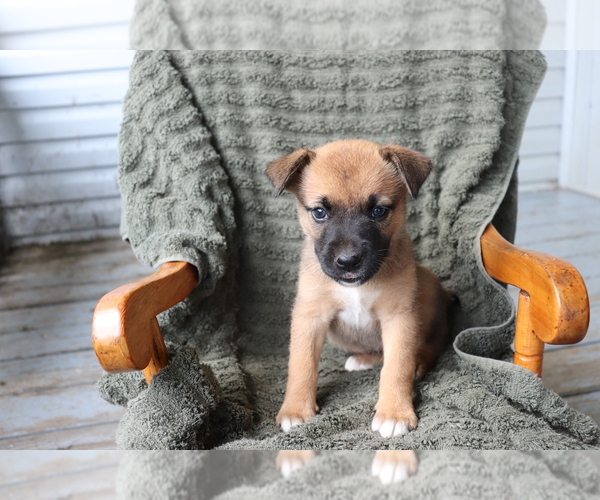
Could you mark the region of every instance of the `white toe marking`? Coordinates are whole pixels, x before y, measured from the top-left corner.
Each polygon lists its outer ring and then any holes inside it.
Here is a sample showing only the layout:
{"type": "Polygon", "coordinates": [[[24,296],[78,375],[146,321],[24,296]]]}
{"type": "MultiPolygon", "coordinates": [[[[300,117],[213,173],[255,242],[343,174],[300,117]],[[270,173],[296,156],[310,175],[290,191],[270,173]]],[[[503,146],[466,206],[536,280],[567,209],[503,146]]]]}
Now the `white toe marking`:
{"type": "Polygon", "coordinates": [[[408,427],[406,423],[402,421],[398,421],[395,426],[393,434],[394,436],[407,434],[408,432],[408,427]]]}
{"type": "Polygon", "coordinates": [[[281,426],[282,430],[286,433],[290,431],[291,428],[297,425],[304,423],[304,422],[301,418],[295,417],[292,418],[288,417],[284,417],[282,420],[281,426]]]}
{"type": "Polygon", "coordinates": [[[375,459],[372,464],[371,471],[372,476],[378,476],[380,471],[381,471],[382,463],[380,460],[375,459]]]}
{"type": "Polygon", "coordinates": [[[374,367],[374,365],[370,364],[361,363],[355,356],[351,356],[346,360],[345,367],[346,371],[355,371],[366,370],[370,369],[374,367]]]}
{"type": "Polygon", "coordinates": [[[379,430],[383,422],[382,420],[378,418],[374,418],[372,422],[372,430],[375,431],[379,430]]]}
{"type": "Polygon", "coordinates": [[[393,434],[396,421],[392,419],[388,420],[387,420],[380,426],[379,431],[382,437],[391,437],[393,434]]]}
{"type": "Polygon", "coordinates": [[[403,481],[410,477],[409,469],[407,464],[393,460],[382,462],[375,460],[372,465],[372,476],[378,477],[382,484],[386,485],[403,481]]]}
{"type": "Polygon", "coordinates": [[[393,419],[389,419],[385,421],[381,421],[380,419],[374,419],[372,422],[372,431],[379,431],[382,437],[389,437],[407,434],[409,431],[408,424],[404,421],[397,421],[393,419]]]}
{"type": "Polygon", "coordinates": [[[289,460],[284,460],[281,465],[281,472],[284,478],[288,478],[291,474],[292,470],[291,464],[289,460]]]}
{"type": "Polygon", "coordinates": [[[288,417],[284,417],[282,420],[281,426],[282,430],[286,433],[291,429],[292,425],[291,421],[288,417]]]}
{"type": "Polygon", "coordinates": [[[384,484],[391,484],[394,479],[395,464],[393,461],[389,461],[384,464],[379,474],[380,481],[384,484]]]}
{"type": "Polygon", "coordinates": [[[396,466],[394,474],[393,479],[392,481],[395,483],[400,482],[406,480],[409,476],[408,466],[406,464],[402,463],[396,463],[396,466]]]}

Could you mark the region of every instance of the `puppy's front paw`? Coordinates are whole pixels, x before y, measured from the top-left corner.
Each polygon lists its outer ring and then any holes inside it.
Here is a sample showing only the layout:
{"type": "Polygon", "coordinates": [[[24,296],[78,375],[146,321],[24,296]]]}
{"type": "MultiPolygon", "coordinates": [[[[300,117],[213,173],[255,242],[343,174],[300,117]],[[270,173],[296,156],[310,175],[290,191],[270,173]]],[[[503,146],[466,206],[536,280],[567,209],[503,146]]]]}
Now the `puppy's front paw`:
{"type": "Polygon", "coordinates": [[[316,451],[310,450],[280,450],[277,456],[276,465],[280,470],[282,475],[286,478],[290,476],[292,472],[304,466],[316,456],[316,451]]]}
{"type": "Polygon", "coordinates": [[[406,434],[417,427],[418,419],[413,409],[409,408],[399,409],[395,410],[378,408],[372,423],[372,431],[378,431],[382,437],[389,437],[406,434]]]}
{"type": "Polygon", "coordinates": [[[418,465],[418,459],[415,452],[411,450],[377,450],[372,463],[372,475],[378,477],[383,484],[389,484],[402,481],[413,475],[417,471],[418,465]]]}
{"type": "Polygon", "coordinates": [[[284,403],[277,416],[276,421],[281,427],[283,431],[287,433],[294,426],[304,423],[316,415],[318,408],[316,404],[312,405],[303,405],[301,406],[288,404],[284,403]]]}

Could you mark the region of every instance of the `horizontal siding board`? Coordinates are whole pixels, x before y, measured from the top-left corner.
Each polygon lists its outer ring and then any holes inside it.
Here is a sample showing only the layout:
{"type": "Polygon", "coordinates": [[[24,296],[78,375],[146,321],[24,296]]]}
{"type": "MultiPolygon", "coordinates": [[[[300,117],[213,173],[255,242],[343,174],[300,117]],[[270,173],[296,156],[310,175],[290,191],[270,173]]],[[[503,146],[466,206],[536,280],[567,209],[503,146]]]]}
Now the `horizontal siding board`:
{"type": "Polygon", "coordinates": [[[0,143],[48,140],[117,134],[122,117],[121,103],[107,103],[103,104],[57,108],[11,111],[0,111],[0,143]]]}
{"type": "Polygon", "coordinates": [[[64,29],[59,31],[51,30],[47,31],[7,34],[0,34],[0,50],[34,50],[43,47],[47,50],[124,50],[129,48],[128,22],[118,24],[64,29]]]}
{"type": "Polygon", "coordinates": [[[62,232],[78,230],[87,230],[103,228],[117,228],[120,220],[120,198],[116,197],[102,200],[87,199],[79,201],[65,202],[47,205],[30,206],[4,209],[5,226],[10,234],[14,237],[21,237],[37,235],[49,235],[62,232]]]}
{"type": "Polygon", "coordinates": [[[20,0],[16,2],[6,2],[0,5],[0,32],[7,33],[27,32],[108,24],[128,22],[133,11],[135,0],[66,0],[54,0],[50,2],[46,0],[20,0]]]}
{"type": "Polygon", "coordinates": [[[554,98],[562,100],[564,93],[564,74],[565,76],[564,68],[554,68],[552,69],[548,69],[536,96],[536,99],[543,99],[554,98]]]}
{"type": "Polygon", "coordinates": [[[565,23],[553,22],[547,24],[540,46],[542,49],[553,50],[565,50],[565,23]]]}
{"type": "Polygon", "coordinates": [[[118,161],[117,142],[117,135],[103,137],[70,139],[54,141],[0,145],[0,176],[23,175],[34,173],[99,167],[104,166],[116,165],[118,161]]]}
{"type": "Polygon", "coordinates": [[[551,99],[539,99],[534,101],[531,107],[526,123],[526,127],[546,127],[553,126],[560,127],[561,123],[562,103],[562,99],[558,98],[553,98],[551,99]]]}
{"type": "Polygon", "coordinates": [[[67,201],[75,201],[90,198],[97,198],[114,197],[119,195],[116,177],[116,167],[111,167],[73,171],[44,173],[27,176],[17,176],[0,178],[0,202],[2,207],[24,207],[50,203],[55,203],[67,201]]]}
{"type": "Polygon", "coordinates": [[[527,156],[553,154],[560,154],[560,127],[549,127],[547,128],[532,128],[524,130],[520,151],[521,156],[527,156]]]}
{"type": "Polygon", "coordinates": [[[129,68],[134,56],[135,51],[125,50],[99,50],[94,52],[90,58],[90,52],[85,50],[54,51],[48,50],[43,51],[33,50],[20,50],[18,51],[0,51],[0,77],[53,74],[69,72],[93,72],[99,70],[129,68]]]}
{"type": "Polygon", "coordinates": [[[5,109],[33,108],[66,106],[121,101],[127,89],[128,75],[128,69],[96,71],[92,74],[86,73],[43,75],[37,75],[22,77],[5,78],[0,80],[0,106],[5,109]]]}
{"type": "Polygon", "coordinates": [[[544,50],[542,51],[547,61],[548,69],[565,68],[566,59],[564,50],[558,50],[554,49],[552,50],[544,50]]]}
{"type": "Polygon", "coordinates": [[[542,3],[546,12],[548,23],[563,23],[563,25],[565,21],[566,9],[566,4],[567,0],[541,0],[541,4],[542,3]]]}
{"type": "Polygon", "coordinates": [[[559,161],[559,154],[554,154],[530,156],[521,156],[519,166],[519,181],[521,184],[532,183],[539,183],[554,182],[558,179],[559,161]]]}

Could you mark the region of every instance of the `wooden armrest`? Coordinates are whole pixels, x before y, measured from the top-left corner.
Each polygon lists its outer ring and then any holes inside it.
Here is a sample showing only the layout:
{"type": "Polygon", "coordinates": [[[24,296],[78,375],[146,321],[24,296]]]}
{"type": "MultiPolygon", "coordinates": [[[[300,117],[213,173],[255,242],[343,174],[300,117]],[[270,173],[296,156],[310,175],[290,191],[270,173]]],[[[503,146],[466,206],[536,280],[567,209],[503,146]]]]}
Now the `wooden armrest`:
{"type": "Polygon", "coordinates": [[[127,371],[142,370],[148,383],[157,372],[167,364],[168,356],[156,315],[178,303],[189,295],[198,282],[198,272],[194,266],[186,262],[169,262],[162,265],[157,272],[148,277],[116,289],[103,296],[95,309],[92,326],[92,339],[94,348],[100,364],[107,372],[116,373],[127,371]]]}
{"type": "MultiPolygon", "coordinates": [[[[484,267],[491,277],[521,289],[517,313],[514,362],[541,376],[544,344],[574,344],[584,339],[589,323],[589,300],[584,281],[576,269],[566,261],[543,253],[519,249],[504,239],[490,223],[482,235],[481,246],[484,267]]],[[[95,351],[101,366],[110,374],[143,369],[147,382],[169,361],[156,315],[178,303],[190,294],[198,282],[198,273],[195,267],[185,262],[170,262],[162,265],[158,271],[148,277],[108,292],[99,302],[93,315],[92,338],[95,351]]]]}
{"type": "Polygon", "coordinates": [[[483,264],[490,276],[504,283],[513,285],[521,289],[519,297],[516,322],[514,362],[541,376],[544,344],[575,344],[585,337],[589,324],[589,298],[583,278],[573,266],[564,260],[544,253],[519,249],[504,239],[490,223],[482,235],[481,244],[483,264]]]}

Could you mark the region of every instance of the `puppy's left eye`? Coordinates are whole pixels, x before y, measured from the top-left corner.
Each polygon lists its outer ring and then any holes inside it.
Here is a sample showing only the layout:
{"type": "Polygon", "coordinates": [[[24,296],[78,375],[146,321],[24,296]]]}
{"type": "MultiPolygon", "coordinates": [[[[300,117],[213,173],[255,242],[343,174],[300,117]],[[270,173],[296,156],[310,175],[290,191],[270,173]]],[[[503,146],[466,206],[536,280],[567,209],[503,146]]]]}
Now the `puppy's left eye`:
{"type": "Polygon", "coordinates": [[[376,219],[380,219],[384,217],[388,213],[389,209],[385,207],[381,206],[377,206],[372,210],[371,215],[371,217],[376,219]]]}

